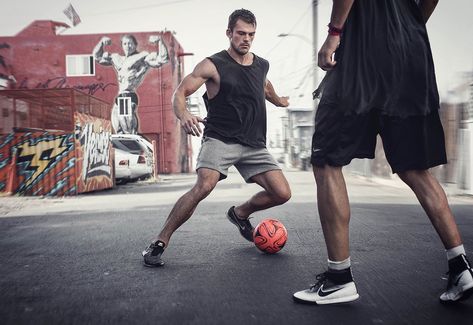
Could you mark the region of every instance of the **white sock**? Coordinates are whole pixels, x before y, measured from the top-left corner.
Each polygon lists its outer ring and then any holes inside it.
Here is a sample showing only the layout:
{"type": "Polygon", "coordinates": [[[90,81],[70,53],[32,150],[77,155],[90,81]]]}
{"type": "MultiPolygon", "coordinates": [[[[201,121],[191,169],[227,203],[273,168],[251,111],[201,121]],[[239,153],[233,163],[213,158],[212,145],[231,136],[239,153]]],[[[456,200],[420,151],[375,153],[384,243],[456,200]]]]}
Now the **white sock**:
{"type": "Polygon", "coordinates": [[[447,260],[450,260],[456,257],[461,254],[466,255],[465,250],[463,244],[446,250],[447,260]]]}
{"type": "Polygon", "coordinates": [[[351,261],[349,256],[348,258],[342,261],[330,261],[332,260],[328,259],[328,268],[332,270],[343,270],[348,268],[351,267],[351,261]]]}

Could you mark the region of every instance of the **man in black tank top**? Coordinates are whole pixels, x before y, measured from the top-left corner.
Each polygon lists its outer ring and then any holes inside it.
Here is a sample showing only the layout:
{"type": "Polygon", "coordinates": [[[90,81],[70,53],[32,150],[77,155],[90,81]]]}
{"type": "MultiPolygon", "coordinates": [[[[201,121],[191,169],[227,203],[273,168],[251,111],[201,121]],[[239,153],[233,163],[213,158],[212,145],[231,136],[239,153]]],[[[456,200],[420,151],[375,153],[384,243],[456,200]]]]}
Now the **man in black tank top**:
{"type": "Polygon", "coordinates": [[[288,98],[278,96],[266,76],[269,68],[269,62],[250,52],[250,47],[255,36],[256,19],[249,10],[241,9],[233,12],[230,16],[226,34],[230,41],[230,47],[201,61],[190,75],[186,76],[176,90],[173,97],[173,107],[176,115],[185,131],[192,136],[199,136],[203,133],[200,123],[205,125],[201,148],[197,161],[197,183],[176,202],[161,230],[154,240],[143,252],[144,264],[151,267],[164,265],[161,256],[173,233],[190,218],[198,203],[210,194],[219,180],[226,178],[229,167],[235,166],[247,183],[254,182],[264,188],[241,205],[230,207],[225,216],[238,228],[241,235],[248,241],[253,241],[253,228],[248,218],[252,213],[285,203],[292,196],[288,183],[275,159],[271,156],[266,148],[266,112],[265,99],[279,107],[289,106],[288,98]],[[201,117],[190,114],[186,107],[186,97],[198,90],[204,83],[207,89],[204,98],[208,112],[205,122],[201,117]]]}

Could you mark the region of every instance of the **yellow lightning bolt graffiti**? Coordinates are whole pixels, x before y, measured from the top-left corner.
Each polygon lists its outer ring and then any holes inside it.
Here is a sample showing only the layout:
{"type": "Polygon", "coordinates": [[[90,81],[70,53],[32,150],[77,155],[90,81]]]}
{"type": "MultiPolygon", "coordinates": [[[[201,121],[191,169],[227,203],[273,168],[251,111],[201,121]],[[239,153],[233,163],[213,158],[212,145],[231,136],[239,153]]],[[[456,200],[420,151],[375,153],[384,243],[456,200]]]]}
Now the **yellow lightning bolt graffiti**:
{"type": "Polygon", "coordinates": [[[25,184],[27,186],[31,184],[48,166],[51,161],[58,156],[68,149],[67,147],[61,147],[62,139],[58,139],[42,141],[32,146],[27,142],[17,147],[22,149],[19,157],[32,156],[30,163],[30,167],[36,167],[35,171],[27,181],[25,184]],[[43,152],[53,149],[47,157],[43,156],[43,152]]]}

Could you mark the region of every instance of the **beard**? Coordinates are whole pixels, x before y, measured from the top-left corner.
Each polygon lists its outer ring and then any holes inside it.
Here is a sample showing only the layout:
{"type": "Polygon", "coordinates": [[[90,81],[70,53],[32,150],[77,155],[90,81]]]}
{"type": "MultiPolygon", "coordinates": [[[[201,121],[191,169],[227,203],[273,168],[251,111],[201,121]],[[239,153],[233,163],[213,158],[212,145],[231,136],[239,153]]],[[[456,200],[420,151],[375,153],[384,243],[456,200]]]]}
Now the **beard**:
{"type": "Polygon", "coordinates": [[[232,43],[231,42],[231,46],[234,51],[240,55],[242,55],[242,56],[248,53],[249,51],[250,45],[248,45],[248,48],[242,49],[239,48],[232,43]]]}

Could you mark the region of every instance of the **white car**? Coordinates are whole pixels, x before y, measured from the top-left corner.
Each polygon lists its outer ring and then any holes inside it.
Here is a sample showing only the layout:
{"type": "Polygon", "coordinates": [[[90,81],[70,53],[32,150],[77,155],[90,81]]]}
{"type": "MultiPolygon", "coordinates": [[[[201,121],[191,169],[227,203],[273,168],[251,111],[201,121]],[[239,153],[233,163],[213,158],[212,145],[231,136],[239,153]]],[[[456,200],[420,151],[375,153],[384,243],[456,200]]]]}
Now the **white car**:
{"type": "MultiPolygon", "coordinates": [[[[111,135],[112,144],[116,151],[121,150],[120,155],[126,155],[129,162],[129,167],[131,171],[131,180],[141,179],[145,179],[153,175],[153,155],[152,144],[142,137],[137,135],[119,134],[111,135]]],[[[117,158],[116,163],[117,165],[117,158]]]]}
{"type": "Polygon", "coordinates": [[[129,153],[125,151],[118,149],[114,149],[115,151],[115,178],[118,184],[119,183],[125,183],[132,179],[132,172],[130,166],[129,157],[129,153]]]}

